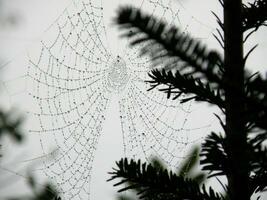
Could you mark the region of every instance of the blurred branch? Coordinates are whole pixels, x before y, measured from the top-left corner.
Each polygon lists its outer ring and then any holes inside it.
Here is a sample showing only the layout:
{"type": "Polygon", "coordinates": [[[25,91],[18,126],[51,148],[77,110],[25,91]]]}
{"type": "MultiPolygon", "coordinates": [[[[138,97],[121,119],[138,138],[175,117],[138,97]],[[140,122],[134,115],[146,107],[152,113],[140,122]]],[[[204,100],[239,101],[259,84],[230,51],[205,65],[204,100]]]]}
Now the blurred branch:
{"type": "Polygon", "coordinates": [[[16,119],[12,119],[14,118],[13,116],[14,110],[8,111],[10,112],[5,112],[1,110],[0,111],[0,139],[4,134],[9,135],[17,142],[22,142],[23,138],[23,133],[22,135],[21,127],[22,121],[23,121],[21,117],[16,117],[16,119]]]}

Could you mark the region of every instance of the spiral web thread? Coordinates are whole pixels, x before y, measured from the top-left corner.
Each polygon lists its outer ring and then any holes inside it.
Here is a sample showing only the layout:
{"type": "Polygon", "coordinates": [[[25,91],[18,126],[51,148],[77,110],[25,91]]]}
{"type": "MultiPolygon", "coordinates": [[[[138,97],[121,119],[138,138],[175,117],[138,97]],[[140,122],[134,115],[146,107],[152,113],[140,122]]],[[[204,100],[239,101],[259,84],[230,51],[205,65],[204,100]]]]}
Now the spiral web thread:
{"type": "MultiPolygon", "coordinates": [[[[150,66],[149,58],[140,57],[138,48],[126,48],[125,55],[113,56],[107,44],[107,32],[103,20],[104,15],[102,2],[95,0],[87,0],[81,1],[75,0],[72,5],[65,10],[50,28],[49,32],[52,36],[41,41],[41,50],[37,60],[30,59],[26,76],[27,86],[27,92],[31,100],[31,107],[29,114],[33,123],[30,133],[39,135],[43,157],[42,160],[43,164],[40,170],[55,183],[63,199],[90,199],[90,185],[92,166],[95,151],[105,118],[105,112],[109,105],[111,97],[115,94],[119,96],[119,109],[124,151],[127,157],[140,158],[149,160],[151,155],[155,155],[163,160],[171,167],[177,167],[178,163],[184,158],[184,153],[190,145],[200,139],[205,127],[190,128],[187,122],[190,117],[192,108],[190,103],[180,105],[178,101],[172,101],[167,99],[165,94],[156,90],[145,91],[150,87],[143,82],[148,79],[147,73],[150,66]],[[50,159],[51,155],[55,158],[50,159]],[[190,135],[194,135],[191,139],[190,135]]],[[[142,2],[141,8],[150,8],[151,14],[156,16],[173,24],[179,23],[179,9],[174,12],[171,1],[167,4],[161,0],[148,0],[142,2]]],[[[183,29],[186,33],[189,23],[183,29]]]]}

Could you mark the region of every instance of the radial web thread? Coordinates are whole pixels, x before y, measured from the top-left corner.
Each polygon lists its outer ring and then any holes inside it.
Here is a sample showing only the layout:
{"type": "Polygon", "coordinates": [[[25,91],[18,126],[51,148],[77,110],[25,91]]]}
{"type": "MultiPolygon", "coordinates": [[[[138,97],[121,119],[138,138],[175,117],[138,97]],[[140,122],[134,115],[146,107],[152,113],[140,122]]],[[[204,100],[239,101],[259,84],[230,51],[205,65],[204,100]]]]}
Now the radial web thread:
{"type": "MultiPolygon", "coordinates": [[[[125,47],[124,55],[114,55],[108,44],[107,30],[103,21],[104,9],[100,0],[87,0],[81,1],[75,0],[60,16],[49,29],[49,37],[42,40],[40,53],[37,59],[30,59],[26,76],[27,86],[27,92],[30,97],[32,104],[29,114],[34,126],[29,132],[39,135],[42,152],[44,156],[40,170],[55,183],[63,199],[88,199],[90,195],[90,185],[92,166],[95,151],[105,118],[105,112],[109,105],[112,95],[118,95],[119,101],[120,124],[123,136],[123,144],[125,155],[129,157],[147,159],[154,155],[165,161],[171,167],[177,167],[189,146],[201,138],[200,134],[204,131],[206,127],[189,128],[187,121],[191,117],[191,103],[181,104],[177,101],[168,100],[165,94],[155,89],[148,92],[149,86],[144,81],[148,79],[147,72],[151,69],[149,59],[144,57],[140,57],[138,47],[132,48],[125,47]]],[[[160,0],[146,0],[139,6],[144,9],[150,8],[150,13],[173,24],[179,24],[181,10],[174,11],[171,1],[167,2],[160,0]]],[[[189,21],[182,29],[186,32],[190,24],[189,21]]]]}

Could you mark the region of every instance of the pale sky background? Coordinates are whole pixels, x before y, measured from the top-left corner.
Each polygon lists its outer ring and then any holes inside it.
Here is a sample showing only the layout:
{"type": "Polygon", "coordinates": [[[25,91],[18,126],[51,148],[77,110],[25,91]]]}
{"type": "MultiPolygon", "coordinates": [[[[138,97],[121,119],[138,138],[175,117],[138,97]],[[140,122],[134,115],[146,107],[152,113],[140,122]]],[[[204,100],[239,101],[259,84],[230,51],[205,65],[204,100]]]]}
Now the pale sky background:
{"type": "MultiPolygon", "coordinates": [[[[2,22],[0,30],[0,42],[1,46],[0,55],[0,64],[2,84],[1,85],[1,107],[8,108],[15,106],[19,108],[22,99],[18,98],[23,91],[24,87],[20,79],[27,67],[28,55],[43,38],[50,26],[63,11],[67,7],[71,4],[71,0],[2,0],[1,11],[1,15],[16,15],[17,24],[13,27],[2,22]],[[8,88],[2,86],[7,84],[8,88]]],[[[117,99],[113,96],[111,104],[107,110],[106,119],[96,152],[93,167],[91,186],[91,200],[108,199],[115,199],[114,195],[117,188],[113,188],[111,183],[104,182],[109,177],[106,172],[110,171],[115,161],[124,156],[123,151],[121,129],[119,121],[119,115],[117,99]]],[[[219,48],[211,33],[217,26],[215,19],[211,13],[211,9],[220,15],[221,8],[216,0],[204,0],[200,1],[192,0],[185,0],[178,3],[176,1],[176,6],[181,9],[181,13],[184,13],[184,21],[181,22],[184,27],[196,37],[199,37],[212,48],[219,48]]],[[[110,49],[114,54],[121,54],[125,49],[117,41],[118,32],[117,28],[111,25],[111,19],[119,5],[127,3],[139,5],[141,1],[114,0],[102,0],[104,9],[104,19],[108,32],[108,41],[110,49]]],[[[264,37],[267,31],[262,29],[250,39],[246,48],[247,49],[256,43],[261,43],[252,56],[248,59],[248,66],[255,71],[258,70],[264,73],[266,64],[265,57],[267,50],[267,42],[264,37]]],[[[14,143],[9,143],[4,149],[11,154],[16,158],[5,163],[12,163],[6,167],[18,173],[18,176],[24,173],[19,170],[27,165],[22,161],[32,158],[36,153],[33,147],[40,144],[28,142],[28,147],[16,147],[14,153],[14,143]]],[[[24,192],[23,183],[24,179],[20,177],[19,181],[0,192],[0,200],[2,195],[14,194],[14,189],[19,193],[24,192]]],[[[199,105],[201,111],[195,119],[201,118],[212,123],[212,119],[208,114],[203,117],[201,114],[210,113],[211,111],[206,111],[207,107],[199,105]]],[[[11,174],[1,171],[1,173],[11,174]]]]}

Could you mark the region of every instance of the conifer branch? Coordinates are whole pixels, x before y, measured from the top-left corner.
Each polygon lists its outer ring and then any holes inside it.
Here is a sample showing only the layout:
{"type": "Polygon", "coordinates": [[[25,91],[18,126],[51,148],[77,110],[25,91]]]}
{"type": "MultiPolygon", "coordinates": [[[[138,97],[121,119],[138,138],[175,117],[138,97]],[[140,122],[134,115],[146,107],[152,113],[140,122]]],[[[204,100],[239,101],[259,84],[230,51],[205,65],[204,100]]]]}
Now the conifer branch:
{"type": "Polygon", "coordinates": [[[222,135],[218,135],[213,132],[206,138],[206,139],[202,146],[202,151],[200,155],[202,159],[201,158],[200,164],[203,165],[202,169],[205,170],[209,171],[210,173],[209,177],[219,176],[223,175],[227,175],[230,169],[229,168],[228,162],[229,162],[227,154],[225,151],[226,147],[225,139],[222,135]]]}
{"type": "Polygon", "coordinates": [[[165,170],[155,170],[153,166],[137,163],[133,161],[122,160],[117,164],[119,168],[114,171],[111,179],[122,178],[120,182],[114,185],[128,184],[122,191],[130,189],[139,189],[141,197],[151,197],[151,199],[189,199],[207,199],[211,197],[224,199],[229,198],[237,199],[241,195],[243,199],[248,199],[254,193],[265,191],[267,187],[267,148],[265,142],[267,138],[267,80],[259,76],[249,76],[244,69],[246,60],[256,46],[251,49],[244,57],[243,52],[243,44],[251,34],[257,31],[260,26],[266,26],[267,14],[267,0],[257,0],[242,7],[242,1],[219,0],[224,10],[224,24],[216,14],[217,21],[224,32],[224,36],[217,28],[219,36],[213,35],[224,49],[225,55],[224,62],[217,52],[209,51],[201,44],[189,36],[182,33],[177,28],[167,25],[163,22],[134,8],[128,7],[121,8],[115,21],[123,29],[129,29],[122,35],[131,39],[131,45],[142,44],[141,54],[150,56],[154,66],[159,68],[152,70],[148,75],[153,79],[146,82],[151,84],[151,89],[159,86],[163,86],[160,90],[167,93],[169,99],[173,94],[173,99],[180,97],[181,103],[192,100],[202,101],[217,105],[227,117],[224,122],[216,113],[226,135],[211,133],[202,145],[201,162],[203,169],[210,172],[210,177],[226,176],[229,184],[225,186],[226,197],[219,195],[212,191],[208,194],[204,185],[201,191],[194,180],[180,174],[174,174],[165,170]],[[254,29],[243,40],[242,33],[250,29],[254,29]],[[189,189],[194,196],[187,196],[189,189]],[[190,95],[187,97],[181,97],[182,94],[190,95]],[[243,188],[245,192],[241,194],[243,188]],[[233,20],[236,13],[237,17],[233,20]]]}
{"type": "Polygon", "coordinates": [[[250,29],[252,29],[256,30],[261,26],[267,26],[267,1],[265,0],[256,0],[252,3],[249,3],[248,6],[243,4],[243,30],[244,32],[250,29]]]}
{"type": "Polygon", "coordinates": [[[179,29],[173,26],[169,27],[163,22],[149,15],[143,14],[140,10],[130,7],[123,7],[119,9],[118,17],[114,20],[123,29],[127,29],[131,30],[123,35],[132,39],[131,45],[136,45],[142,43],[143,45],[141,49],[141,55],[148,55],[150,56],[154,66],[159,66],[170,70],[174,68],[179,70],[181,74],[189,74],[195,77],[202,78],[209,82],[214,84],[217,89],[218,87],[223,75],[222,64],[222,59],[216,51],[208,51],[207,48],[198,41],[179,31],[179,29]]]}
{"type": "MultiPolygon", "coordinates": [[[[249,170],[250,184],[249,183],[250,196],[254,193],[266,191],[267,187],[267,148],[264,144],[267,138],[267,133],[265,132],[256,134],[250,134],[249,137],[246,150],[248,154],[249,158],[248,157],[249,163],[249,170]]],[[[203,165],[202,169],[210,172],[209,178],[216,176],[226,176],[230,172],[231,168],[228,155],[227,150],[226,138],[224,136],[216,134],[213,131],[206,139],[202,146],[202,151],[200,155],[202,159],[200,163],[203,165]]]]}
{"type": "Polygon", "coordinates": [[[5,111],[0,110],[0,139],[4,134],[8,134],[17,142],[21,142],[23,139],[23,134],[20,127],[21,127],[22,121],[23,121],[22,118],[13,119],[13,112],[12,110],[8,112],[3,112],[5,111]]]}
{"type": "Polygon", "coordinates": [[[141,198],[156,199],[160,200],[167,199],[178,199],[202,200],[219,200],[224,199],[221,194],[217,193],[210,188],[209,187],[208,191],[204,185],[200,189],[199,183],[189,178],[185,178],[182,176],[178,176],[174,173],[170,171],[155,168],[150,164],[142,163],[139,159],[137,163],[133,160],[129,161],[125,158],[116,163],[118,168],[111,172],[112,177],[107,181],[110,181],[119,178],[123,180],[113,186],[121,185],[123,183],[127,182],[128,185],[118,191],[120,192],[131,189],[136,189],[140,192],[138,194],[141,198]]]}
{"type": "Polygon", "coordinates": [[[267,117],[267,80],[262,78],[262,76],[256,74],[250,78],[247,78],[245,86],[245,91],[246,99],[245,97],[246,103],[246,111],[247,121],[255,125],[253,126],[251,127],[256,127],[261,128],[266,130],[267,128],[267,123],[266,125],[267,117]]]}
{"type": "Polygon", "coordinates": [[[176,95],[172,98],[175,99],[181,96],[181,94],[190,94],[195,96],[191,97],[183,98],[181,100],[182,103],[186,102],[190,100],[203,101],[216,105],[220,108],[222,109],[224,108],[223,91],[219,90],[215,91],[216,90],[212,89],[209,83],[203,83],[200,79],[196,79],[189,75],[183,75],[178,71],[176,71],[174,75],[171,71],[166,72],[163,68],[162,70],[152,70],[149,74],[149,76],[153,79],[149,81],[146,81],[151,84],[151,88],[153,88],[159,85],[166,85],[167,87],[159,90],[166,92],[170,98],[171,94],[172,94],[176,95]]]}

